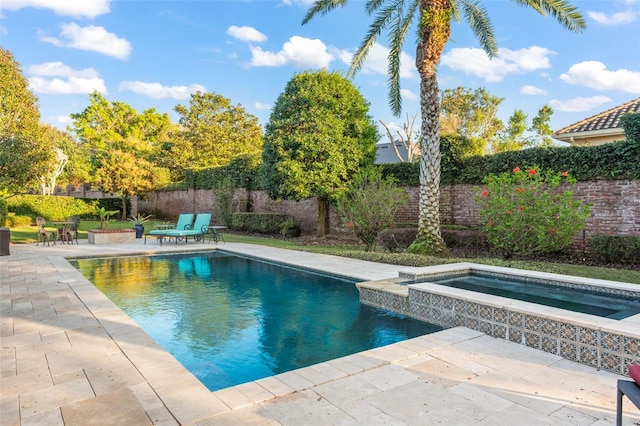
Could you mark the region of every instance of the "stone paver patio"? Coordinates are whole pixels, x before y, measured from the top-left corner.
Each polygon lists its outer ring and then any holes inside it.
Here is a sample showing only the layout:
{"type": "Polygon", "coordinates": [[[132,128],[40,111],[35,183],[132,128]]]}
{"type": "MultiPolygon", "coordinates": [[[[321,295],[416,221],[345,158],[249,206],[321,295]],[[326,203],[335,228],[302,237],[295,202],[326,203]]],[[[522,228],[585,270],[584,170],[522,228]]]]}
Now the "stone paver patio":
{"type": "MultiPolygon", "coordinates": [[[[33,244],[12,246],[10,256],[0,256],[0,380],[0,425],[170,425],[181,424],[204,425],[337,425],[364,424],[419,425],[441,424],[452,425],[615,425],[615,383],[619,376],[565,360],[561,357],[491,337],[465,328],[456,328],[214,392],[208,390],[69,264],[63,257],[212,249],[214,244],[158,244],[154,242],[111,245],[89,245],[86,240],[77,245],[37,247],[33,244]]],[[[398,267],[329,256],[234,243],[219,245],[226,250],[367,280],[397,277],[398,267]]],[[[640,411],[625,400],[625,425],[640,425],[640,411]]]]}

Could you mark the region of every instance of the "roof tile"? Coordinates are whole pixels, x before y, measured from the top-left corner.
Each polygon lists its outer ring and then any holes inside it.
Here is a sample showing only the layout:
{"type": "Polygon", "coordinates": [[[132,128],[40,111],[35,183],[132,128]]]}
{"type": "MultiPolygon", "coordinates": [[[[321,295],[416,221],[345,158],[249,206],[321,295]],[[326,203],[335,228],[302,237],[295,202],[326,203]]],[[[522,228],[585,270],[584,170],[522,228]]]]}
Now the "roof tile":
{"type": "Polygon", "coordinates": [[[633,113],[640,112],[640,98],[628,102],[582,120],[565,127],[555,132],[556,135],[611,129],[619,128],[620,117],[625,113],[633,113]]]}

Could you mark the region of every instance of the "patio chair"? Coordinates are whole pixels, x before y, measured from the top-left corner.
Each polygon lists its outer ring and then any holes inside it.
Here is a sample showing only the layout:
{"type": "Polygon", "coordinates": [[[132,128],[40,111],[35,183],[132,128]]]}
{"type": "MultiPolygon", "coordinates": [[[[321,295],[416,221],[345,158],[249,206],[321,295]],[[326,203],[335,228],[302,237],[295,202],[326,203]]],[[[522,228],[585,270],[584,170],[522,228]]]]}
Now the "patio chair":
{"type": "Polygon", "coordinates": [[[169,237],[174,237],[176,240],[177,245],[178,240],[184,238],[186,243],[189,236],[193,237],[196,242],[202,239],[204,244],[205,236],[208,233],[212,214],[210,213],[199,213],[196,217],[195,221],[193,225],[190,229],[182,230],[171,230],[166,232],[165,235],[169,237]]]}
{"type": "Polygon", "coordinates": [[[50,241],[53,241],[53,245],[56,245],[57,235],[57,230],[49,228],[46,228],[46,219],[40,216],[36,217],[37,235],[37,242],[36,246],[38,246],[42,240],[43,246],[45,242],[50,246],[50,241]]]}
{"type": "Polygon", "coordinates": [[[145,234],[145,238],[144,242],[146,245],[146,235],[156,236],[158,240],[161,244],[168,231],[186,230],[191,228],[194,218],[194,213],[184,213],[179,215],[175,228],[163,229],[156,229],[152,230],[145,234]]]}
{"type": "Polygon", "coordinates": [[[60,232],[60,238],[62,242],[66,242],[69,244],[73,244],[74,238],[77,245],[79,244],[78,239],[78,230],[81,218],[78,216],[71,216],[67,218],[67,222],[60,232]]]}

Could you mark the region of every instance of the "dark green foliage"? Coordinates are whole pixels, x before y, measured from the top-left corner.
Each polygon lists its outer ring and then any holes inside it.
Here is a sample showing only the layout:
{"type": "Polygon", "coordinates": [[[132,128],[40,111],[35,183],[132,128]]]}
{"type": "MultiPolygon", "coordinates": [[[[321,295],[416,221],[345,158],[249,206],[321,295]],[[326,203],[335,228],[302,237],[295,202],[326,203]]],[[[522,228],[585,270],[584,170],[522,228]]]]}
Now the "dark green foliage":
{"type": "Polygon", "coordinates": [[[260,159],[256,157],[248,155],[240,155],[235,157],[225,166],[216,167],[195,171],[191,170],[187,170],[185,179],[187,188],[200,189],[217,189],[227,177],[230,178],[235,188],[244,188],[249,190],[258,189],[258,171],[260,167],[260,159]]]}
{"type": "Polygon", "coordinates": [[[393,253],[406,251],[407,249],[415,239],[417,234],[417,228],[389,228],[380,232],[379,237],[379,245],[385,250],[393,253]]]}
{"type": "MultiPolygon", "coordinates": [[[[103,208],[108,211],[119,211],[114,217],[122,217],[122,198],[102,198],[100,199],[82,199],[89,203],[94,203],[97,208],[103,208]]],[[[127,211],[131,211],[131,202],[128,197],[126,200],[126,205],[127,211]]],[[[96,217],[95,212],[91,211],[87,217],[96,217]]]]}
{"type": "Polygon", "coordinates": [[[452,249],[460,248],[466,256],[467,255],[471,254],[476,256],[484,254],[489,252],[491,248],[485,234],[480,231],[470,230],[441,229],[442,237],[448,247],[452,249]]]}
{"type": "Polygon", "coordinates": [[[6,223],[6,221],[8,214],[8,207],[6,199],[0,198],[0,227],[4,227],[6,223]]]}
{"type": "Polygon", "coordinates": [[[640,266],[640,237],[636,236],[606,235],[595,235],[588,241],[588,247],[590,255],[595,258],[610,263],[617,263],[635,265],[640,266]]]}
{"type": "Polygon", "coordinates": [[[330,73],[326,71],[300,73],[294,76],[277,99],[265,131],[262,159],[261,178],[264,188],[272,198],[299,200],[315,196],[330,202],[340,199],[346,192],[351,179],[360,169],[373,164],[378,136],[377,128],[369,115],[369,104],[348,79],[338,73],[330,73]]]}
{"type": "Polygon", "coordinates": [[[383,178],[391,177],[395,178],[399,186],[419,186],[419,177],[420,169],[419,162],[414,162],[410,163],[404,162],[400,162],[396,163],[381,164],[381,173],[383,178]]]}
{"type": "Polygon", "coordinates": [[[254,232],[266,234],[280,234],[282,228],[282,224],[289,218],[289,215],[282,213],[257,213],[237,212],[233,214],[232,223],[232,229],[234,229],[249,232],[254,232]]]}
{"type": "MultiPolygon", "coordinates": [[[[83,217],[93,217],[94,207],[98,202],[95,200],[68,197],[30,195],[14,196],[7,200],[9,210],[17,215],[28,216],[32,217],[41,216],[51,220],[62,220],[70,216],[75,215],[83,217]]],[[[115,200],[120,203],[120,198],[115,200]]]]}
{"type": "Polygon", "coordinates": [[[217,218],[224,226],[231,227],[233,222],[234,204],[234,184],[230,176],[228,176],[222,180],[214,191],[214,197],[213,209],[217,218]]]}
{"type": "MultiPolygon", "coordinates": [[[[516,167],[529,167],[535,165],[544,170],[567,171],[579,181],[602,179],[640,179],[640,144],[632,141],[619,141],[591,147],[560,147],[534,148],[518,151],[510,151],[488,156],[476,156],[465,158],[460,158],[451,140],[441,138],[442,160],[442,184],[481,184],[484,177],[490,174],[498,174],[512,170],[516,167]]],[[[383,165],[383,176],[394,175],[398,180],[400,185],[411,186],[419,186],[419,172],[417,164],[401,163],[383,165]]]]}
{"type": "Polygon", "coordinates": [[[640,112],[635,113],[628,113],[623,115],[620,119],[620,124],[624,131],[625,136],[626,140],[630,142],[635,144],[640,145],[640,112]]]}

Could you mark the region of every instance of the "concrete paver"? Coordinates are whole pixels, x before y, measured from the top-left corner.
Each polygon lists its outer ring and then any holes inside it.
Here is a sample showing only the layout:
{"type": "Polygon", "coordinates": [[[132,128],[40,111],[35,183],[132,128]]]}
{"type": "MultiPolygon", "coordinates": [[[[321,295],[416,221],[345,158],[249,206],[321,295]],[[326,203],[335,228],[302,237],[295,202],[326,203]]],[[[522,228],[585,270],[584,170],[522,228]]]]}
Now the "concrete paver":
{"type": "MultiPolygon", "coordinates": [[[[98,246],[83,241],[79,244],[36,248],[34,244],[11,246],[11,256],[0,256],[0,425],[147,425],[290,425],[363,424],[408,425],[438,424],[457,425],[611,425],[615,423],[615,383],[621,376],[596,370],[541,351],[494,338],[466,328],[456,328],[214,392],[210,392],[63,258],[76,256],[115,255],[213,249],[215,245],[136,243],[98,246]]],[[[226,250],[363,280],[397,278],[398,267],[330,256],[230,243],[219,246],[226,250]]],[[[624,425],[640,424],[640,411],[626,402],[624,425]]]]}

